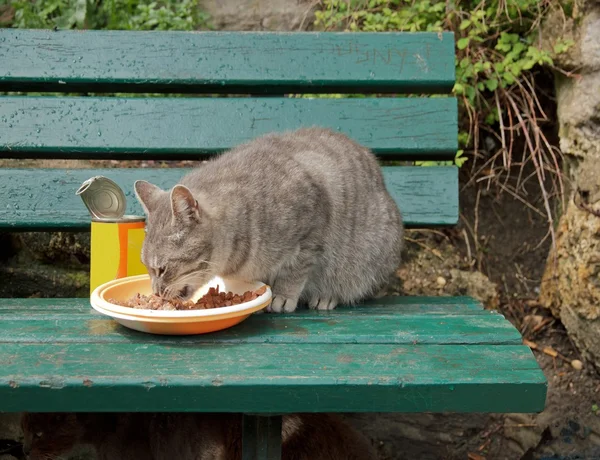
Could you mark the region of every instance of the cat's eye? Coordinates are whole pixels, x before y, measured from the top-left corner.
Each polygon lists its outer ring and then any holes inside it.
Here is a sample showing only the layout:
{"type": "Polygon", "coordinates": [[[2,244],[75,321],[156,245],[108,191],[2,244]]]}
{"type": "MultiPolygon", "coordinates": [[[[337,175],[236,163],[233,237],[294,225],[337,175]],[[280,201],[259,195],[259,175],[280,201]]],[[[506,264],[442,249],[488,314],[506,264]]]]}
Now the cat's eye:
{"type": "Polygon", "coordinates": [[[160,267],[156,270],[157,272],[157,276],[159,276],[159,277],[163,275],[165,271],[165,267],[160,267]]]}

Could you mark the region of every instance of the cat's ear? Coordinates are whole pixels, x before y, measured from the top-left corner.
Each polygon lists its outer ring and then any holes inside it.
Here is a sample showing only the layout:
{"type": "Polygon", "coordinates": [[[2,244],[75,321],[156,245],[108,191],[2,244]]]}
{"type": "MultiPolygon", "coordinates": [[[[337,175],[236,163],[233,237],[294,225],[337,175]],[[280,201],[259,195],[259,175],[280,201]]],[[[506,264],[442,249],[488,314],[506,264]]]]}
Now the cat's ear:
{"type": "Polygon", "coordinates": [[[182,185],[176,185],[171,192],[171,206],[174,224],[185,225],[194,222],[199,222],[202,211],[198,202],[188,188],[182,185]]]}
{"type": "Polygon", "coordinates": [[[134,185],[135,193],[138,200],[142,206],[146,215],[154,210],[157,199],[163,192],[160,188],[146,181],[140,180],[137,180],[134,185]]]}

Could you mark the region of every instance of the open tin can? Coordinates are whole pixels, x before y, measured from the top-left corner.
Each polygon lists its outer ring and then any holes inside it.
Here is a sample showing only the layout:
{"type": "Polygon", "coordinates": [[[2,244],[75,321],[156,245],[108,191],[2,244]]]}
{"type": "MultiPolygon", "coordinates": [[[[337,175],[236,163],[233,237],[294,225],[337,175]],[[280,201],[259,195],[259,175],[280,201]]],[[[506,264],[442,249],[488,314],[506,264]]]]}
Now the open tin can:
{"type": "Polygon", "coordinates": [[[113,181],[103,176],[95,176],[83,182],[76,194],[80,196],[92,216],[91,223],[90,287],[90,294],[98,286],[115,279],[148,273],[141,261],[141,250],[145,235],[145,216],[125,215],[126,205],[125,195],[120,187],[113,181]]]}

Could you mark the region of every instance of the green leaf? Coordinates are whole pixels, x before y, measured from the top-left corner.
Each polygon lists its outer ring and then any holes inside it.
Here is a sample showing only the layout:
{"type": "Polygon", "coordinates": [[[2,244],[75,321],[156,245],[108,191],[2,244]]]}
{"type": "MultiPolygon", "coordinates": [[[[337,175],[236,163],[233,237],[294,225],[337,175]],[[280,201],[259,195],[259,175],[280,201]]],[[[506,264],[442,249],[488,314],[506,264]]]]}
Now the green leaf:
{"type": "Polygon", "coordinates": [[[470,39],[469,37],[465,37],[460,39],[457,41],[457,47],[459,50],[463,50],[464,49],[469,45],[470,39]]]}
{"type": "Polygon", "coordinates": [[[468,157],[463,157],[464,150],[458,150],[456,155],[455,156],[454,163],[460,168],[467,160],[468,162],[468,157]]]}
{"type": "Polygon", "coordinates": [[[470,102],[473,103],[475,99],[476,93],[476,91],[474,87],[472,86],[469,86],[465,87],[465,93],[470,102]]]}
{"type": "Polygon", "coordinates": [[[460,25],[459,28],[460,30],[464,30],[470,26],[472,22],[469,20],[463,20],[460,25]]]}
{"type": "Polygon", "coordinates": [[[491,91],[495,91],[498,87],[498,81],[496,78],[492,78],[487,80],[486,80],[485,84],[488,90],[491,91]]]}
{"type": "MultiPolygon", "coordinates": [[[[526,47],[524,44],[520,43],[516,43],[512,48],[512,52],[517,56],[521,54],[526,48],[526,47]]],[[[536,48],[532,48],[537,52],[538,51],[536,48]]],[[[528,51],[532,49],[531,46],[528,51]]]]}
{"type": "Polygon", "coordinates": [[[554,50],[555,54],[561,54],[566,52],[574,45],[574,41],[570,39],[566,39],[568,40],[562,40],[557,42],[554,46],[554,50]]]}
{"type": "Polygon", "coordinates": [[[524,62],[522,66],[523,69],[528,70],[532,69],[536,63],[536,61],[534,60],[528,60],[524,62]]]}
{"type": "Polygon", "coordinates": [[[514,84],[515,80],[515,76],[512,73],[508,72],[504,72],[502,75],[502,77],[506,83],[510,85],[514,84]]]}
{"type": "Polygon", "coordinates": [[[490,126],[495,124],[498,120],[498,118],[495,113],[491,112],[487,114],[485,118],[485,124],[490,125],[490,126]]]}
{"type": "Polygon", "coordinates": [[[467,68],[470,64],[471,63],[469,59],[469,58],[466,57],[460,60],[459,66],[462,70],[463,69],[467,68]]]}

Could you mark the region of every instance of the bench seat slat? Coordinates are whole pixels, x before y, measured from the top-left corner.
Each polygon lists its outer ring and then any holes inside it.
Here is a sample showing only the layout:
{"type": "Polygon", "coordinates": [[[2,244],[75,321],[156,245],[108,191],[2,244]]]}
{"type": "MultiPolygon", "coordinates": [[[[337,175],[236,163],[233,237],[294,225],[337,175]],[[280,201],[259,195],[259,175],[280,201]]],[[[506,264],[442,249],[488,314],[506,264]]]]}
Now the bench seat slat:
{"type": "Polygon", "coordinates": [[[455,98],[367,98],[363,99],[219,98],[169,98],[21,97],[0,97],[0,155],[10,158],[49,158],[194,159],[230,148],[269,132],[280,132],[304,127],[319,126],[343,132],[383,157],[403,159],[453,159],[457,150],[457,104],[455,98]]]}
{"type": "MultiPolygon", "coordinates": [[[[343,306],[333,312],[325,311],[299,310],[288,318],[301,317],[326,318],[332,315],[338,315],[342,308],[347,316],[374,316],[383,317],[409,315],[415,314],[422,315],[450,315],[489,314],[489,312],[483,309],[479,302],[470,297],[460,296],[453,297],[447,296],[432,297],[426,296],[389,296],[370,300],[359,306],[343,306]]],[[[34,319],[38,314],[49,315],[56,314],[60,315],[85,314],[90,312],[89,298],[6,298],[0,300],[0,314],[4,317],[8,315],[19,315],[26,320],[31,314],[34,319]]]]}
{"type": "Polygon", "coordinates": [[[4,299],[0,329],[0,411],[201,411],[267,413],[348,411],[383,412],[534,412],[543,410],[547,383],[529,348],[520,344],[519,333],[499,314],[483,310],[474,299],[465,298],[390,297],[383,302],[372,300],[373,306],[344,307],[328,312],[300,312],[289,315],[255,315],[235,328],[208,335],[175,338],[147,335],[123,328],[101,315],[88,313],[87,299],[4,299]],[[87,308],[74,314],[68,305],[87,308]],[[439,307],[450,308],[445,316],[439,307]]]}
{"type": "MultiPolygon", "coordinates": [[[[90,225],[90,216],[80,197],[74,193],[84,180],[96,175],[105,175],[119,184],[127,194],[128,214],[141,214],[142,210],[133,193],[133,182],[138,179],[145,179],[165,188],[171,188],[189,169],[182,168],[164,169],[160,168],[152,169],[114,168],[116,169],[0,169],[0,181],[2,193],[5,199],[0,209],[0,229],[25,229],[36,230],[47,229],[88,230],[90,225]]],[[[456,167],[385,167],[384,173],[387,186],[403,212],[403,216],[408,227],[440,225],[454,225],[458,219],[458,175],[456,167]]]]}
{"type": "MultiPolygon", "coordinates": [[[[253,316],[238,326],[217,334],[193,337],[166,337],[152,336],[127,329],[106,317],[90,313],[91,308],[87,306],[87,313],[73,313],[68,310],[61,314],[55,311],[48,314],[41,312],[31,313],[25,309],[10,312],[2,311],[2,326],[0,330],[0,343],[80,343],[84,344],[107,343],[150,342],[158,344],[240,343],[341,344],[345,343],[376,344],[455,344],[518,345],[522,343],[521,335],[502,315],[481,309],[461,314],[450,314],[418,312],[404,312],[401,305],[396,308],[387,307],[387,312],[383,313],[381,308],[371,314],[355,315],[352,309],[340,307],[333,313],[310,312],[291,315],[279,315],[253,316]]],[[[368,313],[372,309],[365,307],[358,309],[368,313]]]]}
{"type": "Polygon", "coordinates": [[[342,33],[188,32],[66,31],[0,29],[0,91],[37,91],[182,92],[270,93],[303,92],[450,92],[455,82],[454,39],[453,33],[370,33],[352,34],[342,33]]]}
{"type": "Polygon", "coordinates": [[[455,411],[460,412],[534,412],[543,409],[545,397],[545,379],[529,349],[521,345],[443,345],[338,344],[334,347],[321,344],[159,344],[136,341],[127,343],[66,344],[3,344],[0,360],[0,411],[34,410],[39,411],[194,411],[279,413],[320,411],[371,412],[455,411]]]}

